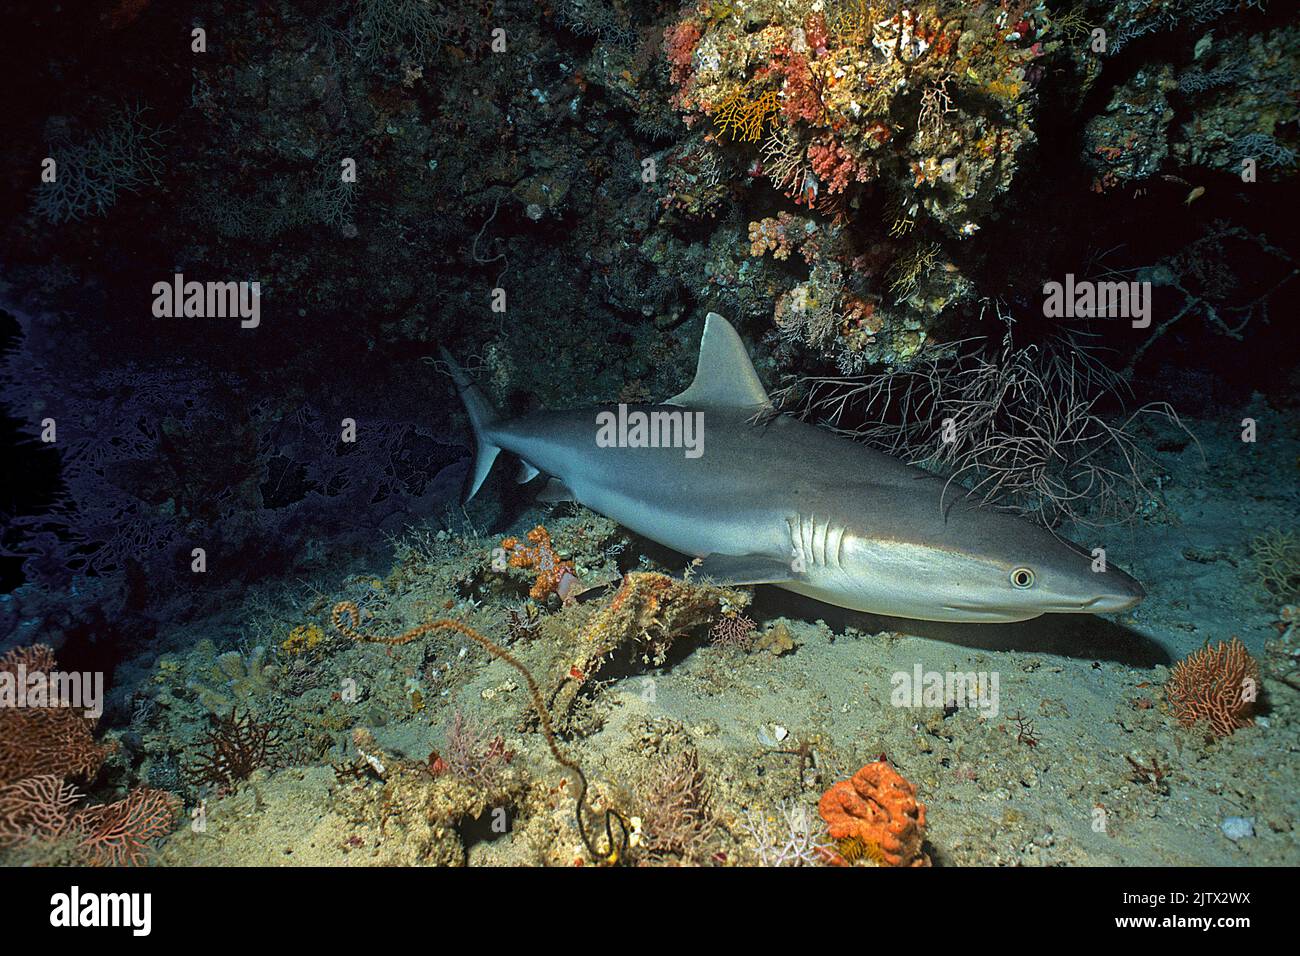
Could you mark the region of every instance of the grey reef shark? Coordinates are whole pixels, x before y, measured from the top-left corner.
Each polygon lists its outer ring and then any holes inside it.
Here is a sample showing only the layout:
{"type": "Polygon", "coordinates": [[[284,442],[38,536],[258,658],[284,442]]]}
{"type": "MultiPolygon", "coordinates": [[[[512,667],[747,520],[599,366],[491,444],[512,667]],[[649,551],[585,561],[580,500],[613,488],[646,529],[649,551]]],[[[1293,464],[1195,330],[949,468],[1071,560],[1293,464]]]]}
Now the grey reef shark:
{"type": "Polygon", "coordinates": [[[1134,607],[1146,594],[1133,577],[1025,519],[980,505],[965,497],[944,505],[945,480],[811,424],[771,412],[770,402],[737,331],[717,313],[707,315],[694,380],[685,391],[659,405],[623,405],[568,411],[540,411],[503,421],[444,348],[440,351],[468,412],[478,445],[466,501],[477,492],[502,449],[521,459],[521,483],[543,473],[550,478],[541,495],[547,500],[574,500],[653,541],[696,559],[698,575],[728,585],[770,584],[844,608],[888,616],[949,622],[1015,622],[1050,613],[1110,613],[1134,607]]]}

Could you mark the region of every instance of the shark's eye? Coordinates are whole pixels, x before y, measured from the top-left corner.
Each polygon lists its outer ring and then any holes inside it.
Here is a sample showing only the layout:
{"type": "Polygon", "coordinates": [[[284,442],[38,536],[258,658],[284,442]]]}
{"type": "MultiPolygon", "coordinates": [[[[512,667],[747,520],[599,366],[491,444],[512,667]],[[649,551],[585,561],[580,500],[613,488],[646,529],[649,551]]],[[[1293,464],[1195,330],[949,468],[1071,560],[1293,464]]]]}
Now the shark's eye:
{"type": "Polygon", "coordinates": [[[1010,580],[1013,586],[1017,589],[1028,589],[1032,587],[1035,581],[1035,577],[1034,573],[1030,568],[1024,567],[1020,567],[1013,570],[1010,574],[1010,580]]]}

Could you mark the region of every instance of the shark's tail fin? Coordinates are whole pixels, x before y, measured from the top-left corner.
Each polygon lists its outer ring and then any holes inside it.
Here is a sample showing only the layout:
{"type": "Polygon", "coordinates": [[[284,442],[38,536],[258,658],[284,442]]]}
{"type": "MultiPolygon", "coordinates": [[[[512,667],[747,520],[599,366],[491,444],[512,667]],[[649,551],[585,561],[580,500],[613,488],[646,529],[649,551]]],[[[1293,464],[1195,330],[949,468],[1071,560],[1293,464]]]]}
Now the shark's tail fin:
{"type": "Polygon", "coordinates": [[[489,439],[490,430],[497,419],[497,414],[483,394],[445,348],[439,347],[440,355],[458,391],[470,419],[476,443],[476,451],[474,465],[464,496],[464,501],[468,502],[477,492],[489,473],[501,449],[489,439]]]}

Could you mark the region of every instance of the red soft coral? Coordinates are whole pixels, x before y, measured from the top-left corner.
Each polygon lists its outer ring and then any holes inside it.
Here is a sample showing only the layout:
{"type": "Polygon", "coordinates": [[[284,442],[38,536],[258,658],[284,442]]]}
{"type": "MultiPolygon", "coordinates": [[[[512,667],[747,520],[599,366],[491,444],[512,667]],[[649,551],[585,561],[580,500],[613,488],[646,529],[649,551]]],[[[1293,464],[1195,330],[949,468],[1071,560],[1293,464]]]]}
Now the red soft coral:
{"type": "Polygon", "coordinates": [[[670,66],[671,81],[676,85],[681,85],[691,77],[694,51],[702,35],[702,31],[698,22],[689,18],[665,29],[664,34],[664,52],[670,66]]]}
{"type": "Polygon", "coordinates": [[[865,183],[870,177],[868,169],[859,163],[845,147],[830,138],[809,144],[807,155],[810,165],[820,180],[826,184],[829,193],[838,193],[844,191],[851,179],[865,183]]]}
{"type": "Polygon", "coordinates": [[[782,112],[791,124],[801,120],[812,125],[821,125],[825,120],[827,113],[821,94],[822,80],[805,56],[791,52],[786,48],[779,48],[774,52],[772,69],[784,79],[782,90],[782,112]]]}

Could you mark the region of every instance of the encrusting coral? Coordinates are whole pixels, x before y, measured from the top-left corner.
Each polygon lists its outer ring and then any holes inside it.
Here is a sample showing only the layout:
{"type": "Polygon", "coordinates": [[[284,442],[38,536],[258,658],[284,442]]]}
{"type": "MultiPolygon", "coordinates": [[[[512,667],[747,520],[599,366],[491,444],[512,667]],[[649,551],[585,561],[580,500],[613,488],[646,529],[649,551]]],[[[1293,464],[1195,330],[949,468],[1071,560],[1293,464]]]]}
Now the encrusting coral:
{"type": "Polygon", "coordinates": [[[1191,654],[1172,669],[1165,690],[1173,715],[1185,726],[1192,726],[1201,721],[1207,721],[1215,737],[1227,737],[1236,730],[1253,724],[1252,714],[1259,689],[1259,668],[1243,643],[1235,636],[1229,641],[1206,647],[1191,654]]]}
{"type": "Polygon", "coordinates": [[[916,801],[916,788],[882,759],[864,766],[850,779],[836,783],[819,800],[819,812],[837,849],[826,853],[828,861],[836,865],[851,865],[855,860],[868,859],[888,866],[928,866],[930,861],[922,849],[925,824],[925,805],[916,801]]]}

